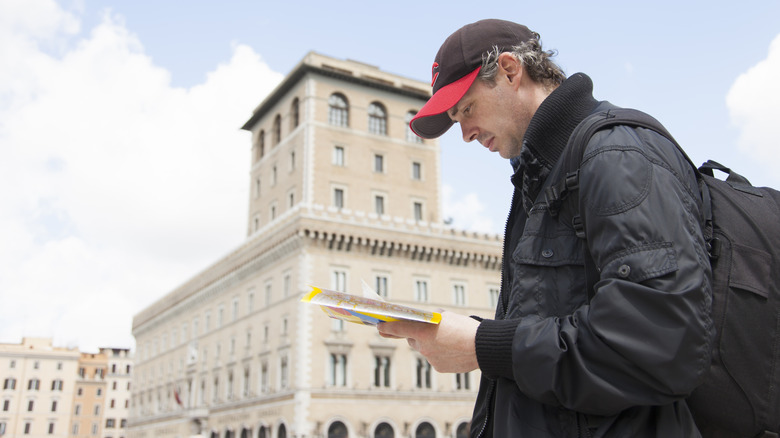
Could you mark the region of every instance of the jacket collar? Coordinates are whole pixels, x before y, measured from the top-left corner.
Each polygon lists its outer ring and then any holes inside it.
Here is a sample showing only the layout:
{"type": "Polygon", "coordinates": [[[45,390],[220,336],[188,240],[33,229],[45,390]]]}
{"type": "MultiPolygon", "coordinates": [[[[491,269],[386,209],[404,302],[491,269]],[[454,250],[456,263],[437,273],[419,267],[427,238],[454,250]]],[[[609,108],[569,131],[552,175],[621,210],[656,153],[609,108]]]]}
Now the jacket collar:
{"type": "Polygon", "coordinates": [[[524,148],[546,168],[551,169],[562,153],[573,130],[593,109],[599,103],[592,97],[593,84],[590,78],[582,73],[576,73],[567,79],[544,100],[534,115],[525,134],[523,142],[524,148]]]}

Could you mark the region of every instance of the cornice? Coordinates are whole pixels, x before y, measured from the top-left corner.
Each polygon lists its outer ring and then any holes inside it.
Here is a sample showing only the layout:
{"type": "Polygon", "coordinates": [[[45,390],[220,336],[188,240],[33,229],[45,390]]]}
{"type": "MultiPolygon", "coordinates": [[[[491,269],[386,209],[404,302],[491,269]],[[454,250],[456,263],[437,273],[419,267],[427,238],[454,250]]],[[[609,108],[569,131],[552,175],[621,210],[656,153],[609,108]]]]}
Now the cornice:
{"type": "Polygon", "coordinates": [[[136,315],[133,321],[133,335],[139,336],[213,299],[268,266],[306,247],[310,247],[371,257],[403,259],[415,262],[454,265],[489,270],[501,270],[501,238],[496,235],[460,231],[435,224],[403,220],[398,218],[381,218],[373,215],[345,210],[335,210],[316,205],[309,207],[299,205],[253,235],[242,245],[234,251],[136,315]]]}

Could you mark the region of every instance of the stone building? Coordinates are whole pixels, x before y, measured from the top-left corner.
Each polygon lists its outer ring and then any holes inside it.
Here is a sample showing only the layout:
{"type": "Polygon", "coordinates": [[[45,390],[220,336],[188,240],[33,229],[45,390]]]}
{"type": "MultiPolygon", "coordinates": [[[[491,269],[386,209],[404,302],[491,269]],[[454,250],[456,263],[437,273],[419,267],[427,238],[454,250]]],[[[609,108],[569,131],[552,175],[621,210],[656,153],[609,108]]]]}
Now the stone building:
{"type": "Polygon", "coordinates": [[[132,323],[137,347],[128,436],[141,438],[189,436],[278,438],[297,437],[465,437],[480,373],[439,374],[403,341],[380,338],[374,328],[331,320],[319,307],[299,302],[312,285],[360,294],[363,281],[391,302],[432,310],[441,308],[469,315],[491,315],[498,295],[501,237],[451,229],[444,224],[441,211],[440,147],[437,140],[422,140],[408,130],[408,122],[429,96],[430,85],[357,62],[336,59],[310,52],[257,108],[242,128],[252,133],[249,176],[250,191],[247,239],[242,245],[137,314],[132,323]]]}
{"type": "Polygon", "coordinates": [[[46,338],[23,338],[20,344],[0,344],[0,377],[3,385],[0,394],[0,436],[5,437],[21,436],[38,437],[67,437],[74,394],[74,382],[78,365],[79,351],[74,348],[53,347],[51,339],[46,338]]]}
{"type": "Polygon", "coordinates": [[[81,353],[78,363],[78,376],[75,382],[75,393],[72,414],[70,435],[75,438],[85,438],[102,436],[103,407],[106,393],[106,380],[107,357],[103,352],[98,353],[81,353]]]}

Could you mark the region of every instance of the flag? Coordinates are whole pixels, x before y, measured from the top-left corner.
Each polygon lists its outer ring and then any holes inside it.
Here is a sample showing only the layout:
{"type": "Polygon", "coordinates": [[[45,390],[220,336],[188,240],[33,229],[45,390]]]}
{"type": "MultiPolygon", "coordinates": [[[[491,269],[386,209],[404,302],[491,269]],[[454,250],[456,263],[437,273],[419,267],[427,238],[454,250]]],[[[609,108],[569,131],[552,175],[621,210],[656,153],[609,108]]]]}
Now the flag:
{"type": "Polygon", "coordinates": [[[174,387],[174,397],[177,404],[183,407],[183,405],[179,395],[178,387],[174,387]]]}

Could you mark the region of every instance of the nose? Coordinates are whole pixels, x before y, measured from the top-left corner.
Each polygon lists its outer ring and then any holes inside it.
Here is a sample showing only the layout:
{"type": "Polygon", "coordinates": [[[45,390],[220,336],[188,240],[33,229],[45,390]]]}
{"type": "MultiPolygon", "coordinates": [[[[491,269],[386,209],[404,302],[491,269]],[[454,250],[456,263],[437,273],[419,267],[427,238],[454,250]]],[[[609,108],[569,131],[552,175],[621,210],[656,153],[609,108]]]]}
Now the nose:
{"type": "Polygon", "coordinates": [[[460,122],[462,133],[462,137],[465,142],[470,142],[478,138],[478,131],[476,127],[470,124],[466,123],[460,122]]]}

